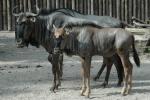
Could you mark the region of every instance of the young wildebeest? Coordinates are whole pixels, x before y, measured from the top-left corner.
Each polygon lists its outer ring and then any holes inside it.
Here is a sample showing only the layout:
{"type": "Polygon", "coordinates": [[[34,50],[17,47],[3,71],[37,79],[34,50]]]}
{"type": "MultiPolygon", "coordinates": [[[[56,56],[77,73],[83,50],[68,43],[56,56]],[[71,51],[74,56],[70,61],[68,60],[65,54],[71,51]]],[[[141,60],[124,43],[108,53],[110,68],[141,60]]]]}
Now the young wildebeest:
{"type": "Polygon", "coordinates": [[[57,49],[59,49],[69,55],[77,55],[81,57],[82,67],[82,84],[81,95],[85,95],[85,96],[89,97],[90,93],[90,74],[91,60],[92,56],[97,55],[102,55],[105,57],[110,57],[117,53],[121,59],[122,65],[123,63],[124,73],[124,85],[121,94],[124,95],[128,94],[130,92],[132,85],[132,67],[133,67],[129,59],[129,51],[132,46],[134,60],[137,66],[140,66],[140,61],[137,52],[135,48],[134,40],[134,36],[129,32],[123,29],[119,28],[103,28],[93,23],[79,24],[78,24],[71,23],[66,25],[62,28],[56,28],[54,25],[54,33],[55,37],[54,37],[58,44],[55,44],[57,49]]]}
{"type": "MultiPolygon", "coordinates": [[[[80,14],[73,10],[66,9],[62,9],[52,10],[53,11],[43,9],[39,12],[37,14],[30,12],[23,12],[16,14],[14,11],[17,7],[15,7],[13,11],[13,12],[13,15],[17,17],[16,28],[15,32],[16,34],[16,38],[17,46],[20,47],[28,46],[28,44],[30,44],[34,46],[39,47],[39,45],[42,45],[46,50],[49,54],[48,60],[51,62],[53,66],[55,62],[51,60],[53,60],[58,57],[54,57],[56,58],[52,59],[52,53],[51,48],[53,48],[53,42],[54,42],[51,37],[52,29],[52,25],[54,24],[59,27],[60,26],[62,26],[67,23],[72,22],[74,23],[79,22],[95,22],[96,24],[101,25],[106,27],[110,26],[111,27],[122,27],[122,22],[114,18],[107,16],[100,16],[88,15],[84,15],[80,14]],[[89,20],[78,19],[81,18],[87,19],[89,20]],[[106,19],[108,20],[103,20],[106,19]]],[[[115,59],[114,62],[110,60],[109,61],[109,62],[114,63],[116,60],[116,66],[118,74],[119,82],[118,80],[118,85],[121,85],[122,79],[122,67],[119,67],[123,64],[117,64],[121,62],[115,59]]],[[[104,86],[108,84],[108,79],[111,67],[111,64],[108,64],[107,72],[104,84],[104,86]]],[[[57,68],[52,67],[53,72],[54,76],[54,84],[52,88],[53,91],[56,87],[56,76],[58,76],[58,74],[56,74],[56,70],[57,68]]],[[[60,72],[59,77],[61,77],[62,73],[62,62],[64,61],[60,61],[60,68],[59,66],[60,72]]],[[[105,58],[102,69],[104,69],[108,62],[107,58],[105,58]]],[[[100,73],[104,70],[101,70],[98,75],[99,77],[100,75],[100,73]]],[[[62,55],[60,58],[63,59],[62,55]]],[[[98,77],[94,78],[97,79],[98,77]]]]}
{"type": "MultiPolygon", "coordinates": [[[[92,21],[96,21],[97,23],[97,25],[104,27],[111,27],[120,28],[124,28],[128,26],[128,27],[132,27],[131,25],[127,24],[126,23],[119,20],[115,18],[108,16],[103,16],[89,15],[85,15],[78,12],[74,10],[68,9],[57,9],[59,10],[55,10],[61,12],[65,14],[73,17],[86,19],[92,21]]],[[[119,79],[117,85],[117,86],[121,86],[121,84],[123,80],[123,66],[121,62],[121,60],[117,54],[115,54],[111,57],[103,57],[103,61],[102,65],[97,74],[94,78],[95,81],[99,78],[102,72],[103,72],[105,67],[107,66],[107,69],[105,79],[103,83],[102,84],[103,87],[106,87],[108,85],[108,81],[112,65],[114,64],[117,70],[118,78],[119,79]]]]}

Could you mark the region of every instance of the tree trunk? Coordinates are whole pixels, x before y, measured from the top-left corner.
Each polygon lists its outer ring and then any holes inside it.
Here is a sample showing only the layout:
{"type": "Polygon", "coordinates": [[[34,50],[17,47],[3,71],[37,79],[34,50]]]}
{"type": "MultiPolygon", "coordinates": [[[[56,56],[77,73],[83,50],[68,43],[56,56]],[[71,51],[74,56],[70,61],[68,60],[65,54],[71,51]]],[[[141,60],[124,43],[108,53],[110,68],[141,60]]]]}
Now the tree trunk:
{"type": "MultiPolygon", "coordinates": [[[[110,16],[114,15],[112,13],[112,0],[109,0],[109,16],[110,16]]],[[[117,4],[119,1],[120,0],[118,0],[117,4]]],[[[118,7],[117,6],[117,8],[118,8],[118,7]]],[[[118,15],[118,12],[117,13],[118,15]]]]}
{"type": "Polygon", "coordinates": [[[125,11],[124,7],[125,9],[124,4],[125,0],[122,0],[121,5],[121,11],[122,9],[121,13],[121,17],[124,22],[125,18],[124,20],[125,15],[125,11]]]}
{"type": "Polygon", "coordinates": [[[128,12],[129,14],[128,19],[128,23],[131,23],[131,19],[133,15],[132,7],[133,3],[133,1],[131,0],[129,0],[129,1],[128,5],[129,3],[128,7],[129,11],[128,12]]]}
{"type": "Polygon", "coordinates": [[[133,5],[134,3],[133,8],[133,16],[136,17],[136,10],[137,9],[136,5],[137,7],[136,2],[138,0],[133,0],[133,5]]]}
{"type": "Polygon", "coordinates": [[[88,7],[88,14],[90,14],[91,13],[90,8],[91,8],[90,5],[90,0],[86,0],[89,2],[87,3],[88,5],[87,9],[88,7]]]}
{"type": "Polygon", "coordinates": [[[0,0],[0,8],[1,6],[0,11],[0,30],[3,30],[2,25],[3,27],[3,23],[2,20],[3,22],[2,15],[2,10],[3,12],[2,5],[2,0],[0,0]]]}
{"type": "Polygon", "coordinates": [[[103,11],[102,7],[103,9],[102,4],[102,0],[99,0],[99,15],[102,15],[102,9],[103,11]]]}
{"type": "Polygon", "coordinates": [[[7,11],[6,6],[7,8],[6,4],[6,0],[3,0],[3,14],[2,12],[3,16],[3,29],[6,30],[7,30],[7,11]]]}
{"type": "Polygon", "coordinates": [[[59,6],[59,0],[55,0],[56,2],[56,8],[60,7],[59,6]]]}
{"type": "Polygon", "coordinates": [[[26,0],[23,0],[24,8],[24,12],[28,11],[27,10],[27,4],[26,0]]]}
{"type": "Polygon", "coordinates": [[[148,20],[148,1],[150,0],[145,0],[145,19],[148,20]]]}
{"type": "Polygon", "coordinates": [[[138,4],[137,7],[138,5],[137,12],[137,16],[140,20],[141,11],[140,10],[141,4],[141,0],[137,0],[138,4]]]}
{"type": "Polygon", "coordinates": [[[20,0],[16,2],[20,5],[20,11],[22,11],[23,13],[24,9],[23,4],[23,0],[20,0]]]}
{"type": "Polygon", "coordinates": [[[128,19],[128,0],[125,0],[125,20],[127,23],[128,19]]]}
{"type": "MultiPolygon", "coordinates": [[[[31,12],[31,0],[28,0],[28,11],[31,12]]],[[[34,4],[33,6],[35,6],[34,4]]]]}
{"type": "Polygon", "coordinates": [[[7,0],[7,26],[8,24],[7,30],[10,31],[11,29],[11,21],[10,8],[10,0],[7,0]]]}
{"type": "Polygon", "coordinates": [[[75,9],[75,0],[72,0],[72,9],[75,9]]]}
{"type": "Polygon", "coordinates": [[[47,5],[46,5],[49,10],[50,8],[50,0],[47,0],[47,5]]]}
{"type": "Polygon", "coordinates": [[[11,14],[10,14],[12,19],[11,24],[11,30],[14,30],[15,28],[15,16],[12,15],[12,9],[16,6],[16,2],[17,1],[13,0],[11,2],[11,11],[10,9],[11,14]]]}
{"type": "Polygon", "coordinates": [[[93,5],[94,1],[92,0],[91,1],[91,13],[93,16],[94,12],[93,5]]]}
{"type": "Polygon", "coordinates": [[[103,12],[102,14],[104,17],[105,13],[105,0],[103,0],[103,8],[102,12],[103,12]]]}
{"type": "Polygon", "coordinates": [[[144,22],[145,20],[145,15],[144,17],[145,13],[144,4],[144,0],[141,0],[141,18],[144,22]]]}

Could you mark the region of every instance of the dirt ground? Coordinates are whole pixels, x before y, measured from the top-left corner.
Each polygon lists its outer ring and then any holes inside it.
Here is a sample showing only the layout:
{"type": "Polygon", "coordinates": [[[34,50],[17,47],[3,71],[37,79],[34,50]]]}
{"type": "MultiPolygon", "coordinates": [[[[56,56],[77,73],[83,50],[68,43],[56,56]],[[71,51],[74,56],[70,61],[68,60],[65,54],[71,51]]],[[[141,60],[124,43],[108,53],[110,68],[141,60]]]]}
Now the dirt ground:
{"type": "MultiPolygon", "coordinates": [[[[47,61],[47,57],[48,55],[44,49],[45,48],[37,48],[30,46],[27,48],[16,48],[15,41],[14,32],[0,32],[0,100],[90,100],[80,95],[81,78],[80,71],[80,66],[81,66],[79,57],[76,56],[70,57],[65,56],[64,63],[64,73],[62,83],[62,85],[56,93],[52,93],[50,92],[50,88],[52,85],[52,79],[51,64],[47,61]]],[[[137,68],[134,63],[133,61],[132,61],[134,66],[133,71],[133,88],[131,94],[127,95],[128,96],[124,96],[120,95],[121,87],[116,87],[117,80],[117,76],[115,68],[111,71],[109,85],[108,87],[104,89],[104,88],[100,86],[104,79],[105,73],[104,71],[102,75],[98,81],[93,81],[93,78],[96,74],[97,73],[102,62],[102,58],[100,57],[93,57],[92,63],[91,74],[91,89],[92,87],[90,99],[93,100],[150,100],[150,60],[149,62],[150,57],[143,55],[145,56],[140,56],[141,60],[141,68],[137,68]]]]}

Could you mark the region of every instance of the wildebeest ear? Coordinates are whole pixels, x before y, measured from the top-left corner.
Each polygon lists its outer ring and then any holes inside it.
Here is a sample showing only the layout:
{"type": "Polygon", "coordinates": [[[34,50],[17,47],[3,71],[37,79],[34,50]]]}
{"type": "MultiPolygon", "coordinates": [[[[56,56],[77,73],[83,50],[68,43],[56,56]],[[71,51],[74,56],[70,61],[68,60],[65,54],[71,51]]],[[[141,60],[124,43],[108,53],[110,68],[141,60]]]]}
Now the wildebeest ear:
{"type": "Polygon", "coordinates": [[[35,22],[36,21],[36,17],[30,17],[30,21],[33,22],[35,22]]]}
{"type": "Polygon", "coordinates": [[[28,20],[26,19],[28,18],[24,17],[21,19],[19,16],[17,19],[17,22],[26,22],[28,20]]]}
{"type": "Polygon", "coordinates": [[[68,35],[69,35],[69,30],[65,29],[63,30],[65,30],[65,34],[68,35]]]}
{"type": "Polygon", "coordinates": [[[66,31],[66,35],[69,35],[69,31],[66,31]]]}

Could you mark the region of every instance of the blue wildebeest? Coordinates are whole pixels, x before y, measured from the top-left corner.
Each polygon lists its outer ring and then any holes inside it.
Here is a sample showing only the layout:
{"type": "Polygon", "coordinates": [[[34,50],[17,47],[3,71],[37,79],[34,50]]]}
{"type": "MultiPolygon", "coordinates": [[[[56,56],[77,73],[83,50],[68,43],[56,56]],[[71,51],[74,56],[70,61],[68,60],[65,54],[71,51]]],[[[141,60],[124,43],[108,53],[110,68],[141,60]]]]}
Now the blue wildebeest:
{"type": "Polygon", "coordinates": [[[132,71],[133,67],[129,59],[129,52],[132,47],[134,62],[135,60],[136,66],[140,66],[140,61],[137,52],[135,48],[134,40],[134,36],[131,33],[120,28],[103,28],[93,23],[88,22],[90,23],[84,23],[80,24],[80,23],[77,24],[73,23],[67,24],[61,28],[56,28],[53,24],[54,30],[54,38],[57,42],[58,41],[55,47],[56,48],[64,52],[68,55],[77,55],[81,58],[82,66],[82,84],[81,95],[85,95],[85,96],[89,97],[90,93],[90,72],[91,62],[92,56],[97,55],[101,55],[105,57],[111,57],[116,53],[118,54],[121,59],[122,65],[123,63],[124,73],[124,85],[121,94],[124,95],[128,94],[130,92],[132,85],[132,71]]]}
{"type": "MultiPolygon", "coordinates": [[[[42,45],[46,50],[49,54],[48,60],[53,63],[52,64],[53,66],[55,62],[51,61],[55,59],[52,59],[53,53],[51,49],[53,48],[53,42],[55,42],[51,37],[53,36],[51,35],[53,28],[52,29],[52,24],[54,24],[58,27],[60,27],[69,22],[74,22],[72,23],[81,22],[82,23],[91,21],[99,25],[101,25],[107,27],[107,26],[114,27],[122,27],[122,22],[118,20],[111,17],[106,17],[105,23],[104,20],[105,17],[100,17],[92,15],[91,14],[91,18],[89,14],[88,16],[80,14],[75,11],[67,9],[63,9],[51,10],[53,11],[43,9],[39,12],[37,14],[29,12],[23,12],[16,14],[14,11],[17,7],[13,10],[13,15],[17,17],[16,30],[15,29],[16,37],[16,42],[18,47],[22,47],[27,46],[30,44],[34,46],[39,47],[39,45],[42,45]],[[79,19],[80,17],[85,19],[79,19]],[[74,18],[75,17],[77,18],[74,18]],[[94,19],[96,20],[93,20],[94,19]]],[[[56,68],[54,67],[52,67],[53,72],[54,76],[54,84],[52,88],[53,91],[60,83],[59,81],[57,86],[56,84],[56,75],[57,77],[59,76],[57,72],[56,74],[56,68]]],[[[116,68],[118,69],[119,75],[117,76],[120,76],[118,84],[121,84],[122,80],[122,72],[119,66],[121,65],[117,64],[116,68]]],[[[62,61],[60,61],[60,67],[57,68],[60,69],[60,77],[62,74],[62,61]]],[[[61,59],[59,58],[63,59],[63,56],[59,57],[55,55],[56,56],[53,58],[61,59]]],[[[107,75],[106,80],[107,82],[103,82],[105,83],[108,83],[108,78],[109,75],[107,75]]],[[[108,66],[110,66],[109,64],[108,66]]]]}
{"type": "MultiPolygon", "coordinates": [[[[120,28],[124,28],[128,26],[128,27],[132,27],[132,26],[124,22],[109,16],[103,16],[89,15],[85,15],[78,12],[74,10],[66,9],[59,9],[56,11],[63,12],[65,14],[73,17],[86,19],[92,21],[97,21],[97,24],[104,27],[109,27],[120,28]]],[[[103,58],[103,62],[101,67],[96,76],[94,79],[96,81],[100,76],[107,64],[107,69],[106,73],[105,80],[102,85],[103,87],[104,85],[104,87],[108,85],[109,73],[110,75],[111,68],[113,64],[114,64],[117,70],[118,78],[119,78],[117,86],[121,86],[121,84],[123,80],[123,67],[121,61],[121,60],[117,54],[113,55],[113,56],[109,58],[107,57],[108,58],[103,58]]]]}

